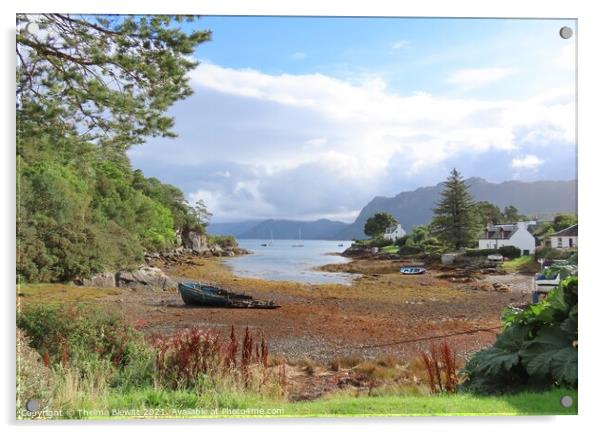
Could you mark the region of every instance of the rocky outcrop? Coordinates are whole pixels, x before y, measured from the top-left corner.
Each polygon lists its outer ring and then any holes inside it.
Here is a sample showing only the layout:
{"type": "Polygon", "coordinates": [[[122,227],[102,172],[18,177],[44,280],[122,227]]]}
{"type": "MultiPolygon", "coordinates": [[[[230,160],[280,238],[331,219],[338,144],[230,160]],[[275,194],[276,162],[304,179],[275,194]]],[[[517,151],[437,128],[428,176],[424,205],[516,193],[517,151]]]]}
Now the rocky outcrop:
{"type": "Polygon", "coordinates": [[[181,236],[181,244],[183,248],[190,250],[197,253],[203,253],[209,251],[209,248],[207,244],[207,238],[205,235],[195,231],[184,231],[181,236]]]}
{"type": "Polygon", "coordinates": [[[109,272],[102,272],[104,273],[99,273],[88,278],[81,279],[79,282],[75,282],[83,286],[92,287],[98,287],[107,288],[116,286],[116,277],[115,273],[109,272]]]}
{"type": "Polygon", "coordinates": [[[132,289],[141,289],[164,290],[177,287],[177,283],[168,276],[159,268],[144,265],[132,272],[128,271],[121,271],[117,273],[116,278],[117,287],[126,287],[132,289]]]}

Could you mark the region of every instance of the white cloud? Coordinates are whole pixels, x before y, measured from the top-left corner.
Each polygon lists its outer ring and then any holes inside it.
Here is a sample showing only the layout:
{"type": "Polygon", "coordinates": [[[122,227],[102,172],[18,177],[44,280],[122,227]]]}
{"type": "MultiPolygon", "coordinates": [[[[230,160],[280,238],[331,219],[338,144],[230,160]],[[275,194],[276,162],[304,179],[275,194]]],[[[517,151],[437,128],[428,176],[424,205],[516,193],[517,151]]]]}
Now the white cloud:
{"type": "Polygon", "coordinates": [[[405,40],[398,40],[392,44],[392,49],[397,50],[409,47],[409,41],[405,40]]]}
{"type": "Polygon", "coordinates": [[[291,58],[295,60],[302,60],[306,58],[307,57],[307,53],[303,52],[295,52],[291,54],[291,58]]]}
{"type": "Polygon", "coordinates": [[[452,85],[459,86],[465,89],[474,89],[483,87],[495,82],[503,79],[515,73],[514,68],[506,68],[492,67],[490,68],[470,68],[459,70],[450,75],[447,81],[452,85]]]}
{"type": "Polygon", "coordinates": [[[305,144],[314,147],[320,147],[326,144],[327,144],[328,141],[326,137],[320,137],[316,138],[310,139],[305,142],[305,144]]]}
{"type": "Polygon", "coordinates": [[[511,163],[511,167],[515,169],[537,169],[544,161],[535,155],[530,154],[519,158],[514,158],[511,163]]]}
{"type": "Polygon", "coordinates": [[[145,145],[146,159],[156,159],[156,166],[175,165],[183,173],[198,173],[199,177],[187,191],[206,196],[217,222],[223,218],[303,217],[320,215],[348,216],[391,183],[390,172],[401,173],[408,179],[426,174],[464,156],[484,156],[497,152],[507,156],[502,165],[513,170],[539,167],[541,161],[532,153],[543,147],[574,146],[574,88],[570,86],[521,100],[456,98],[420,93],[403,95],[390,91],[382,78],[371,76],[359,82],[349,82],[322,74],[287,74],[273,75],[250,69],[233,69],[205,63],[191,73],[195,95],[177,105],[175,114],[178,150],[158,142],[156,146],[145,145]],[[216,161],[230,163],[224,166],[215,166],[216,161]],[[511,162],[511,154],[521,156],[511,162]]]}

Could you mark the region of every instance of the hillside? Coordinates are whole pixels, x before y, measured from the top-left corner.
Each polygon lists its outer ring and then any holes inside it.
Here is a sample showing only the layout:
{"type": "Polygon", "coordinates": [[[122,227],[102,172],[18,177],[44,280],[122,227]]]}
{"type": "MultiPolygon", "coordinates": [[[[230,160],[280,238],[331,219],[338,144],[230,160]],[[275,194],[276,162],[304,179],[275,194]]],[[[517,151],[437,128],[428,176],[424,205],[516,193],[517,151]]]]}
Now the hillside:
{"type": "Polygon", "coordinates": [[[337,239],[336,235],[344,229],[348,224],[332,220],[324,219],[313,221],[275,220],[272,219],[259,222],[255,221],[248,221],[237,223],[217,223],[209,225],[208,232],[215,235],[222,234],[230,234],[242,239],[269,239],[272,233],[273,239],[294,239],[298,238],[300,229],[302,239],[337,239]]]}
{"type": "MultiPolygon", "coordinates": [[[[576,213],[577,184],[576,180],[568,181],[538,181],[534,182],[508,181],[500,183],[492,183],[480,178],[470,178],[466,180],[472,194],[476,201],[488,201],[502,208],[509,205],[515,205],[521,213],[534,217],[543,217],[551,213],[562,212],[576,213]]],[[[407,231],[415,225],[426,224],[431,220],[433,208],[444,186],[443,182],[434,186],[419,188],[413,191],[402,192],[394,197],[376,197],[362,209],[355,222],[349,225],[335,236],[341,239],[364,238],[363,229],[366,220],[376,212],[382,211],[391,212],[407,231]]]]}

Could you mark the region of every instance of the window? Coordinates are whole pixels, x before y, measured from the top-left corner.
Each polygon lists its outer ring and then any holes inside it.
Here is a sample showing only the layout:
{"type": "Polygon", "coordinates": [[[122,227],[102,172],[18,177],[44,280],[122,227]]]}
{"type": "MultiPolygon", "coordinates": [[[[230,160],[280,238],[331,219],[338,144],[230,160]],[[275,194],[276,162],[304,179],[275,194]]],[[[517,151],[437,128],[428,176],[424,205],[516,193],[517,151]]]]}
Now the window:
{"type": "Polygon", "coordinates": [[[560,248],[561,248],[563,244],[562,242],[562,238],[558,237],[560,238],[557,238],[557,247],[560,248]]]}
{"type": "Polygon", "coordinates": [[[569,238],[569,247],[572,248],[573,246],[573,238],[569,238]]]}

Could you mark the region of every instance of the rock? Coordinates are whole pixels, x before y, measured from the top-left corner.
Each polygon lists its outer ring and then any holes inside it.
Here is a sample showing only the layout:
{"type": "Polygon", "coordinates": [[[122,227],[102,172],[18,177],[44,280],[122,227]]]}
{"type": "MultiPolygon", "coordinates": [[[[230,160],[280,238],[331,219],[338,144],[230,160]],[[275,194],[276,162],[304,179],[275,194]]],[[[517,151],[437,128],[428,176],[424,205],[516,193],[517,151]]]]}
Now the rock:
{"type": "Polygon", "coordinates": [[[207,237],[195,231],[187,231],[182,234],[182,246],[193,251],[197,253],[203,253],[208,251],[207,242],[207,237]]]}
{"type": "Polygon", "coordinates": [[[165,290],[176,287],[177,283],[170,278],[159,268],[147,266],[142,266],[137,270],[132,272],[128,271],[121,271],[117,273],[116,278],[117,287],[126,287],[132,289],[140,289],[165,290]]]}
{"type": "Polygon", "coordinates": [[[99,273],[89,278],[80,280],[79,282],[75,282],[83,286],[90,287],[116,287],[116,278],[115,273],[107,272],[102,272],[104,273],[99,273]]]}

